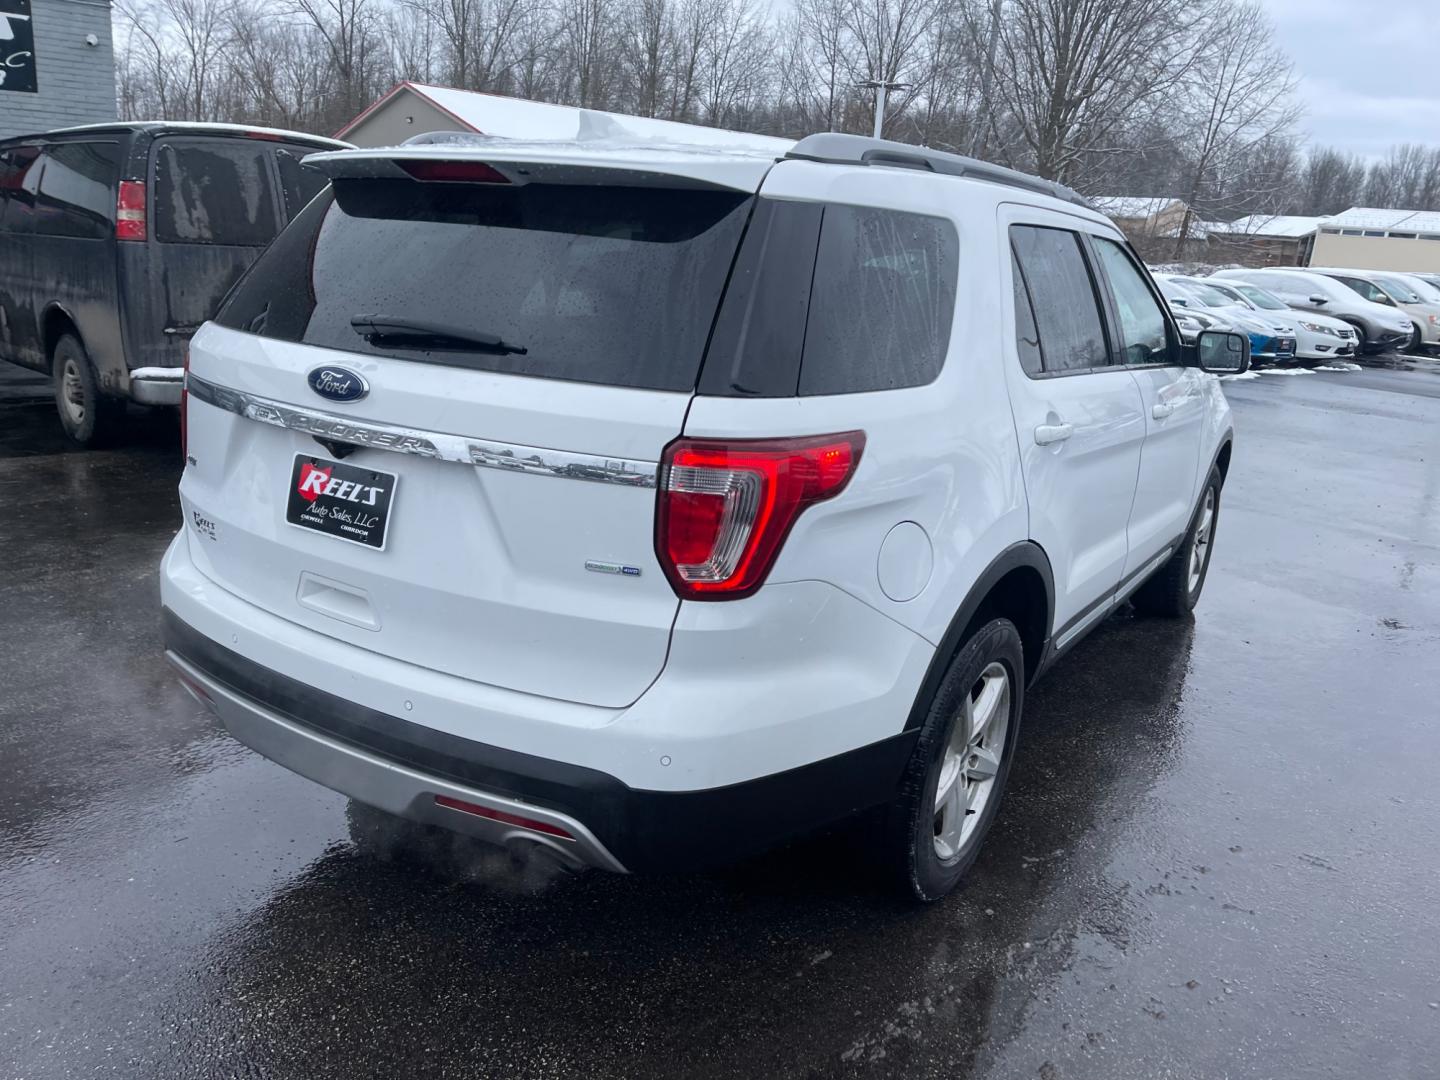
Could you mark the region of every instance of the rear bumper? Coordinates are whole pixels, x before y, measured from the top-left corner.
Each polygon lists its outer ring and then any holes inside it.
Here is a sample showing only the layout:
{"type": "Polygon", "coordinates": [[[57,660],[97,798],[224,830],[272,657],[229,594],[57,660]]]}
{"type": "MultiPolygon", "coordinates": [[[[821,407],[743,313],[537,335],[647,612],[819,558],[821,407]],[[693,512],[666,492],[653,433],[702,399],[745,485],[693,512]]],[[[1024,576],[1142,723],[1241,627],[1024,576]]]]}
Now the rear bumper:
{"type": "Polygon", "coordinates": [[[260,666],[204,636],[167,609],[162,612],[165,653],[187,687],[237,740],[278,764],[352,798],[407,819],[440,826],[500,845],[541,844],[567,863],[617,871],[694,869],[735,860],[893,798],[918,732],[901,732],[880,742],[804,766],[726,787],[687,792],[638,790],[603,772],[464,739],[344,700],[260,666]],[[451,808],[439,799],[467,802],[491,815],[451,808]]]}
{"type": "Polygon", "coordinates": [[[129,371],[130,396],[133,401],[149,405],[179,405],[184,381],[184,369],[180,367],[142,367],[129,371]]]}

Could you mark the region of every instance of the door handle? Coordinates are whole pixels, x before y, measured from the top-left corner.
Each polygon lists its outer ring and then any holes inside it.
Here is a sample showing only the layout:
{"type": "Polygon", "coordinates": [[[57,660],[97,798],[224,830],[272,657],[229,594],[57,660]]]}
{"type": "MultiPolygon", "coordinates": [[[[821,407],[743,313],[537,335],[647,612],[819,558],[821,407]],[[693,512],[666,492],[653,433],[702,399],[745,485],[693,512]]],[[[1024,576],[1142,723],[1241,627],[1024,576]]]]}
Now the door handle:
{"type": "Polygon", "coordinates": [[[1175,404],[1158,403],[1152,406],[1152,417],[1157,420],[1166,418],[1173,414],[1176,408],[1175,404]]]}
{"type": "Polygon", "coordinates": [[[1043,446],[1061,442],[1069,438],[1074,433],[1073,425],[1065,423],[1050,425],[1038,425],[1034,431],[1034,438],[1037,445],[1043,446]]]}

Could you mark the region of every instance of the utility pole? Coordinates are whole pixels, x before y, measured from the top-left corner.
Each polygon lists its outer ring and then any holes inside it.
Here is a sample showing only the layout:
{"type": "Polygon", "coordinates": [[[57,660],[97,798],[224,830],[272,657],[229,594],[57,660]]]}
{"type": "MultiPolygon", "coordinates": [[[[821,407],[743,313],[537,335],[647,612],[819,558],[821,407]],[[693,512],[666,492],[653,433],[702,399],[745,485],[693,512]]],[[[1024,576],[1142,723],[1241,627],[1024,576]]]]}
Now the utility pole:
{"type": "Polygon", "coordinates": [[[888,91],[908,89],[911,84],[896,81],[884,80],[868,80],[856,85],[862,88],[875,89],[876,96],[875,116],[873,134],[878,139],[882,137],[888,91]]]}

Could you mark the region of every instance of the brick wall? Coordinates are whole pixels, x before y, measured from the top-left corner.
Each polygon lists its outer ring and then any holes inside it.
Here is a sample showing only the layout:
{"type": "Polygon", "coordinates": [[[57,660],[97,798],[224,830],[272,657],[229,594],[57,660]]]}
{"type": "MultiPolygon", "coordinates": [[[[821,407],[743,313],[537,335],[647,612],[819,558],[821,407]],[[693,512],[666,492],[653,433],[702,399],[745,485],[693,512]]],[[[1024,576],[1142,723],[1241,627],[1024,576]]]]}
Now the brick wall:
{"type": "Polygon", "coordinates": [[[32,0],[31,9],[38,77],[38,94],[0,91],[0,138],[72,125],[112,121],[117,118],[110,0],[32,0]],[[91,47],[85,40],[92,33],[99,43],[91,47]]]}

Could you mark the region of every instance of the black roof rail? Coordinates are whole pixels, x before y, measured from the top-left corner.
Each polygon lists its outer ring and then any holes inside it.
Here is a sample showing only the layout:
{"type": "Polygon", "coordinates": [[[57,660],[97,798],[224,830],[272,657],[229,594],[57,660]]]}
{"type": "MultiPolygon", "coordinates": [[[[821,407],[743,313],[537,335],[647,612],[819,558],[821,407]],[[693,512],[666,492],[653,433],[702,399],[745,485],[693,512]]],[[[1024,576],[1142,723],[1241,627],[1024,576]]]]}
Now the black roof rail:
{"type": "Polygon", "coordinates": [[[915,169],[997,183],[1056,198],[1089,208],[1089,202],[1069,187],[1005,167],[965,156],[883,139],[834,132],[813,134],[802,139],[786,154],[786,158],[831,164],[876,165],[915,169]]]}

